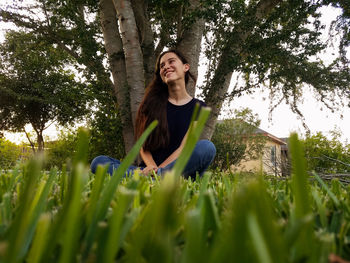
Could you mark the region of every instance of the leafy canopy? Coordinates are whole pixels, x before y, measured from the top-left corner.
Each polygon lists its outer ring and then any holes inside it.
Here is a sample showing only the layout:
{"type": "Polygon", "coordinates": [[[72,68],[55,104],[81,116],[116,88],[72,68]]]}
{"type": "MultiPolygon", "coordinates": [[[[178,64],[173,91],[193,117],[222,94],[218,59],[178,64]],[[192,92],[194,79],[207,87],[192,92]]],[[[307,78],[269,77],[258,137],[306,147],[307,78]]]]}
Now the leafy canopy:
{"type": "Polygon", "coordinates": [[[343,144],[340,140],[340,132],[336,131],[332,131],[331,137],[330,139],[320,132],[313,135],[309,135],[303,140],[305,147],[305,152],[307,160],[307,167],[309,171],[315,171],[319,173],[348,173],[350,170],[350,144],[343,144]]]}
{"type": "Polygon", "coordinates": [[[68,68],[69,62],[69,58],[63,53],[58,50],[57,46],[38,39],[36,35],[30,33],[10,31],[6,36],[6,40],[0,47],[1,60],[0,73],[0,130],[23,131],[25,124],[31,124],[37,135],[42,135],[42,131],[46,128],[49,122],[56,122],[62,125],[73,122],[86,114],[88,97],[84,90],[84,86],[68,68]]]}

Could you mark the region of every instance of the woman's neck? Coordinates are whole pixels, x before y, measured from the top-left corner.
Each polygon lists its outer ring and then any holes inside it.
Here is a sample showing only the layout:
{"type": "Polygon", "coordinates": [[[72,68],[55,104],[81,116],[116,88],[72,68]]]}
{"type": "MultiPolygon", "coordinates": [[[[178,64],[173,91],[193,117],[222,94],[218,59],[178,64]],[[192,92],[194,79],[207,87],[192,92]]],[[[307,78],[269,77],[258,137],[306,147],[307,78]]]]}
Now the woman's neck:
{"type": "Polygon", "coordinates": [[[189,102],[192,98],[187,92],[185,86],[183,85],[175,85],[173,86],[168,86],[169,96],[168,101],[175,105],[183,105],[189,102]]]}

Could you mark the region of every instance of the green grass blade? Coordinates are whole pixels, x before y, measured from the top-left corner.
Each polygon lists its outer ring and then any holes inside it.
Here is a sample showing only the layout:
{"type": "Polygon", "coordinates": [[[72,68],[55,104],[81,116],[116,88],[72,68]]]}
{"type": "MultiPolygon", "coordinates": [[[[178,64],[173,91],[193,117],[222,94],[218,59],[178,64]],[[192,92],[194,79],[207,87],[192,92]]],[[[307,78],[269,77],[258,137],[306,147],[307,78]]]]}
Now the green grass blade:
{"type": "Polygon", "coordinates": [[[124,160],[118,168],[114,173],[110,181],[103,190],[99,201],[95,211],[94,216],[88,229],[85,238],[85,242],[84,259],[88,254],[93,242],[97,225],[100,220],[103,220],[107,212],[107,210],[118,186],[121,180],[129,166],[130,166],[137,156],[142,146],[146,140],[149,135],[157,125],[158,123],[157,121],[153,121],[141,136],[132,148],[124,160]]]}
{"type": "Polygon", "coordinates": [[[77,224],[79,222],[81,214],[81,202],[82,192],[84,188],[83,186],[87,180],[88,176],[88,172],[86,162],[87,153],[81,151],[86,151],[89,143],[88,134],[85,130],[80,130],[78,134],[77,152],[74,157],[73,169],[71,174],[66,174],[65,170],[61,173],[60,184],[61,191],[60,196],[64,198],[62,207],[54,218],[49,230],[50,234],[43,250],[42,262],[51,262],[53,253],[58,244],[62,245],[61,253],[58,258],[62,262],[66,260],[68,262],[72,260],[77,248],[77,242],[80,229],[81,223],[77,224]]]}
{"type": "Polygon", "coordinates": [[[31,243],[35,230],[37,226],[37,223],[43,211],[44,211],[46,202],[54,181],[57,176],[57,171],[55,170],[51,170],[50,174],[45,184],[43,189],[40,194],[40,196],[35,205],[35,207],[33,207],[33,212],[31,213],[32,217],[30,223],[27,228],[27,232],[26,239],[24,244],[25,248],[24,246],[25,251],[27,251],[31,243]]]}
{"type": "Polygon", "coordinates": [[[93,215],[96,210],[96,208],[101,192],[103,188],[103,182],[107,175],[107,171],[108,167],[106,166],[98,166],[97,169],[94,181],[92,188],[90,197],[88,202],[87,213],[87,222],[89,225],[92,221],[93,215]]]}
{"type": "Polygon", "coordinates": [[[80,129],[78,132],[78,137],[77,150],[75,156],[74,154],[73,163],[73,167],[74,165],[75,164],[82,163],[86,164],[87,162],[88,155],[89,137],[89,133],[87,129],[80,129]]]}
{"type": "Polygon", "coordinates": [[[220,229],[221,225],[219,218],[217,207],[216,208],[214,197],[212,191],[209,191],[204,194],[204,200],[202,210],[202,216],[204,220],[204,225],[203,227],[205,232],[205,236],[203,238],[207,238],[207,234],[210,230],[212,232],[212,236],[214,237],[219,229],[220,229]]]}
{"type": "Polygon", "coordinates": [[[175,174],[177,175],[181,175],[187,163],[191,156],[193,150],[198,140],[211,111],[210,108],[206,107],[202,107],[199,114],[198,118],[196,122],[193,121],[197,113],[199,105],[197,104],[194,111],[192,118],[192,120],[188,133],[188,137],[186,141],[185,145],[180,155],[175,164],[173,169],[175,174]]]}
{"type": "Polygon", "coordinates": [[[84,186],[88,179],[87,161],[89,140],[89,136],[86,130],[81,129],[78,133],[78,139],[77,148],[78,148],[73,160],[73,169],[70,180],[67,196],[65,202],[64,213],[61,215],[64,216],[64,220],[61,219],[62,235],[61,239],[62,243],[62,251],[59,258],[59,262],[64,263],[75,261],[75,258],[78,247],[78,242],[81,232],[81,227],[83,226],[82,217],[82,195],[84,186]]]}
{"type": "Polygon", "coordinates": [[[247,217],[248,231],[251,237],[252,243],[258,256],[259,262],[264,263],[272,263],[272,260],[262,232],[259,225],[258,221],[255,215],[251,212],[247,214],[247,217]]]}
{"type": "Polygon", "coordinates": [[[204,252],[205,241],[202,236],[202,218],[199,209],[195,209],[188,212],[186,216],[185,230],[185,234],[186,239],[185,246],[181,260],[182,263],[203,262],[204,258],[205,250],[204,252]]]}
{"type": "MultiPolygon", "coordinates": [[[[31,221],[32,213],[29,212],[31,207],[32,202],[35,195],[35,190],[40,173],[41,167],[41,161],[37,158],[31,160],[26,167],[25,171],[24,178],[23,194],[20,195],[18,210],[17,214],[12,223],[8,231],[9,239],[8,249],[6,255],[6,262],[18,262],[22,260],[26,252],[26,243],[28,232],[28,227],[31,221]]],[[[17,191],[20,189],[19,187],[17,191]]]]}
{"type": "Polygon", "coordinates": [[[131,205],[134,198],[138,193],[138,191],[123,189],[122,188],[117,196],[118,202],[114,209],[113,213],[109,221],[109,230],[107,234],[106,241],[104,248],[104,252],[102,254],[102,262],[114,262],[114,259],[118,251],[125,236],[122,236],[122,228],[125,221],[125,216],[128,210],[131,205]]]}
{"type": "Polygon", "coordinates": [[[60,255],[59,262],[62,263],[67,263],[72,262],[77,260],[73,258],[77,255],[76,254],[78,246],[78,242],[80,235],[80,229],[82,225],[81,216],[81,211],[82,205],[81,201],[82,193],[84,182],[84,178],[87,174],[86,168],[84,164],[80,163],[75,165],[72,177],[73,182],[72,182],[70,190],[70,200],[65,217],[63,227],[64,225],[62,236],[62,251],[60,255]]]}
{"type": "Polygon", "coordinates": [[[68,182],[67,169],[65,163],[62,168],[62,171],[60,175],[60,179],[59,183],[60,187],[60,196],[61,200],[65,200],[66,195],[68,190],[68,182]]]}
{"type": "Polygon", "coordinates": [[[203,198],[204,200],[204,195],[207,191],[208,190],[208,186],[211,174],[209,173],[205,173],[201,181],[200,189],[199,191],[199,195],[197,203],[197,207],[201,207],[202,206],[203,198]]]}
{"type": "Polygon", "coordinates": [[[326,207],[325,206],[322,202],[321,197],[318,191],[314,188],[312,190],[312,195],[314,199],[317,209],[318,212],[321,225],[324,228],[326,228],[328,224],[327,223],[326,207]]]}
{"type": "MultiPolygon", "coordinates": [[[[293,261],[306,260],[309,262],[315,262],[312,253],[314,241],[313,228],[313,220],[308,220],[311,215],[310,189],[306,167],[306,162],[302,144],[298,139],[297,133],[290,136],[290,142],[292,165],[292,185],[293,201],[294,205],[289,226],[291,229],[300,224],[300,230],[299,234],[296,238],[291,250],[292,252],[291,256],[293,261]]],[[[287,228],[286,233],[290,233],[287,228]]]]}
{"type": "Polygon", "coordinates": [[[290,138],[290,143],[292,163],[293,171],[292,178],[293,194],[295,206],[295,215],[298,219],[306,215],[311,212],[311,207],[309,197],[309,187],[308,176],[306,170],[306,163],[302,146],[298,139],[298,137],[296,134],[292,134],[290,138]]]}
{"type": "Polygon", "coordinates": [[[319,183],[321,186],[327,193],[333,202],[336,207],[339,208],[340,204],[339,200],[338,199],[335,195],[330,189],[324,182],[320,177],[318,174],[314,173],[313,174],[315,178],[319,183]]]}
{"type": "Polygon", "coordinates": [[[48,214],[43,214],[39,219],[36,230],[36,234],[35,234],[27,260],[28,263],[40,263],[42,256],[44,251],[43,250],[45,247],[45,243],[47,242],[47,238],[49,233],[50,220],[50,215],[48,214]]]}

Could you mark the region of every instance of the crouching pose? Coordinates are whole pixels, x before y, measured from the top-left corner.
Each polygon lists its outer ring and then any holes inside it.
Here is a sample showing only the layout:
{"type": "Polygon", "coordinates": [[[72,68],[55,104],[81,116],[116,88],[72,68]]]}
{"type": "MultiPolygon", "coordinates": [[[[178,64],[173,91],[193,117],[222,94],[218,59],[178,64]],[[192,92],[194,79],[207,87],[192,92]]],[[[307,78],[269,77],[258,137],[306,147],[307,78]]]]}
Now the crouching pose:
{"type": "MultiPolygon", "coordinates": [[[[185,89],[190,77],[195,81],[195,77],[189,72],[190,66],[182,54],[176,50],[170,50],[162,53],[157,60],[155,74],[152,81],[146,90],[145,95],[137,112],[135,128],[136,138],[139,138],[144,131],[153,120],[158,120],[158,125],[147,139],[140,151],[142,161],[139,166],[130,166],[127,171],[127,175],[131,175],[135,169],[140,168],[145,175],[149,174],[153,171],[158,174],[162,174],[173,167],[183,148],[185,143],[193,111],[196,103],[205,106],[204,102],[190,96],[185,89]]],[[[196,173],[201,175],[208,167],[215,157],[216,151],[214,144],[207,140],[200,140],[196,145],[194,150],[184,170],[183,174],[186,178],[190,177],[195,179],[196,173]]],[[[107,156],[98,156],[91,162],[91,169],[94,174],[98,165],[109,165],[108,173],[112,174],[114,169],[119,167],[120,161],[107,156]]]]}

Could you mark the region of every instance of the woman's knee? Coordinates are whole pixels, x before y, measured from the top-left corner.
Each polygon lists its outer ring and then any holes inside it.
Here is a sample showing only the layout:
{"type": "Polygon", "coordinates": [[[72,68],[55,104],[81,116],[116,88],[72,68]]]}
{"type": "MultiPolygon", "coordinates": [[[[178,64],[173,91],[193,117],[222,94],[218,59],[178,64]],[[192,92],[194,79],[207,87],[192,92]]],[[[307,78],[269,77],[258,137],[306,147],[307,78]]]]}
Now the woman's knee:
{"type": "Polygon", "coordinates": [[[191,159],[192,160],[199,164],[200,164],[201,167],[205,167],[205,169],[210,165],[214,158],[216,154],[216,150],[215,146],[211,141],[207,140],[201,140],[199,141],[198,141],[192,154],[191,159]]]}
{"type": "Polygon", "coordinates": [[[109,158],[108,156],[100,155],[102,156],[98,156],[93,159],[90,165],[90,170],[91,168],[92,173],[95,173],[97,169],[98,164],[99,165],[103,165],[110,162],[109,158]]]}
{"type": "Polygon", "coordinates": [[[196,152],[205,158],[205,160],[209,161],[211,162],[214,158],[216,154],[216,148],[214,144],[211,141],[207,140],[201,140],[197,142],[195,149],[196,152]]]}

